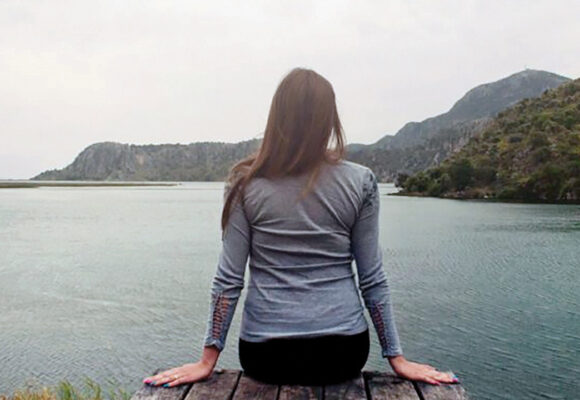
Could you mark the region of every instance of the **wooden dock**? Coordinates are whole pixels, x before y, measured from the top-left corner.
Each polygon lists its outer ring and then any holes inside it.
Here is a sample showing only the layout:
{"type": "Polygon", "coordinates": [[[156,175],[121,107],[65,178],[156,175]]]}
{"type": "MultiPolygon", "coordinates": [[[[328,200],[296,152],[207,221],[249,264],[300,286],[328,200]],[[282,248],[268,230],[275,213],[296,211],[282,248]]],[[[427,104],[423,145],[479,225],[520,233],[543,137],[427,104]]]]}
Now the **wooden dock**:
{"type": "MultiPolygon", "coordinates": [[[[416,382],[403,379],[393,374],[375,371],[363,371],[358,378],[338,384],[325,386],[273,385],[262,383],[247,376],[238,370],[230,370],[216,369],[208,379],[192,384],[187,384],[170,388],[165,388],[158,386],[145,385],[132,396],[130,400],[246,400],[250,399],[265,400],[340,400],[377,400],[381,399],[396,400],[458,400],[469,399],[461,384],[450,384],[432,385],[422,382],[416,382]]],[[[163,369],[159,369],[152,374],[155,374],[163,369]]]]}

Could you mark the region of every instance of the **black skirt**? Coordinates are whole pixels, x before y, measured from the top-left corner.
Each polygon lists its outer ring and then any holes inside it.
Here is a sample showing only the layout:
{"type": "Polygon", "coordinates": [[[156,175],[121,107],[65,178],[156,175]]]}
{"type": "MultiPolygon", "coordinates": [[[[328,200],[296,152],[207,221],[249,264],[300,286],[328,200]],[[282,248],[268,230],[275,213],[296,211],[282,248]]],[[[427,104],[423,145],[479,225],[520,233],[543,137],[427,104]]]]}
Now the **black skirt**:
{"type": "Polygon", "coordinates": [[[266,383],[281,384],[322,385],[336,383],[358,376],[366,363],[369,353],[370,342],[368,329],[360,333],[353,335],[328,335],[309,338],[276,338],[261,342],[249,342],[239,338],[239,359],[245,374],[255,379],[266,383]]]}

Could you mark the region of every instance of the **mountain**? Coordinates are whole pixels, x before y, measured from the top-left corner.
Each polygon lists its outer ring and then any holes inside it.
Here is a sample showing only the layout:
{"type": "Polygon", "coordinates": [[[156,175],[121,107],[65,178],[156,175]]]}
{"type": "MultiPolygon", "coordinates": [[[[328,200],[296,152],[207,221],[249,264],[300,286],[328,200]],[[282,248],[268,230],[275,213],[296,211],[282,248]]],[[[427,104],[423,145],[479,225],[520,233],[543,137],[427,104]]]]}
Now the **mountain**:
{"type": "Polygon", "coordinates": [[[474,137],[458,152],[438,166],[415,174],[402,182],[403,193],[455,198],[485,198],[510,199],[524,201],[563,201],[580,202],[580,78],[545,92],[540,98],[525,99],[501,113],[478,135],[474,137]]]}
{"type": "MultiPolygon", "coordinates": [[[[569,79],[549,72],[533,70],[525,70],[498,81],[477,86],[466,93],[448,112],[422,121],[408,123],[394,135],[387,135],[370,145],[353,143],[347,146],[347,159],[371,167],[381,182],[394,181],[400,173],[411,174],[438,164],[450,155],[460,150],[471,138],[484,130],[496,114],[524,98],[538,97],[544,91],[558,86],[569,79]]],[[[71,164],[63,169],[46,171],[32,178],[38,180],[142,180],[163,181],[224,180],[229,168],[238,160],[248,155],[259,147],[260,138],[238,143],[204,142],[188,144],[135,145],[107,142],[94,144],[83,150],[71,164]]]]}
{"type": "Polygon", "coordinates": [[[81,152],[69,166],[59,170],[50,170],[35,176],[33,180],[98,180],[113,181],[117,180],[128,181],[195,181],[224,180],[229,169],[236,161],[250,154],[259,147],[260,139],[253,139],[237,143],[201,142],[186,145],[180,144],[138,145],[109,142],[97,143],[89,146],[81,152]]]}
{"type": "Polygon", "coordinates": [[[546,90],[554,88],[570,80],[565,77],[548,72],[528,69],[491,83],[482,84],[470,90],[447,112],[420,122],[408,122],[394,136],[387,135],[371,145],[362,146],[358,144],[348,145],[349,159],[370,166],[382,181],[393,181],[399,173],[410,174],[438,164],[450,155],[463,147],[469,139],[482,131],[496,114],[525,98],[532,98],[540,95],[546,90]]]}

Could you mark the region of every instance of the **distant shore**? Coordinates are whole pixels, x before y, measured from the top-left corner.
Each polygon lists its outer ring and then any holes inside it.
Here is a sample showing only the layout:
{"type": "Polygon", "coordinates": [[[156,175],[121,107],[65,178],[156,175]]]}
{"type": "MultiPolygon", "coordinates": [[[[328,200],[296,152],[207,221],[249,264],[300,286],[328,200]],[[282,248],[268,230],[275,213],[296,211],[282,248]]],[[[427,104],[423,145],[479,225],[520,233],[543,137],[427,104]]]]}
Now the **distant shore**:
{"type": "Polygon", "coordinates": [[[33,181],[20,180],[16,181],[0,181],[0,189],[30,188],[47,187],[131,187],[154,186],[178,186],[180,183],[175,183],[161,182],[157,183],[153,182],[114,182],[84,181],[75,182],[73,181],[33,181]]]}
{"type": "Polygon", "coordinates": [[[470,201],[502,203],[527,204],[545,204],[568,205],[580,205],[580,200],[573,199],[567,200],[557,200],[553,201],[540,199],[504,199],[491,196],[487,197],[475,197],[462,195],[455,193],[448,194],[440,196],[434,196],[421,192],[410,192],[401,191],[393,193],[389,193],[388,196],[410,197],[431,198],[447,200],[470,201]]]}

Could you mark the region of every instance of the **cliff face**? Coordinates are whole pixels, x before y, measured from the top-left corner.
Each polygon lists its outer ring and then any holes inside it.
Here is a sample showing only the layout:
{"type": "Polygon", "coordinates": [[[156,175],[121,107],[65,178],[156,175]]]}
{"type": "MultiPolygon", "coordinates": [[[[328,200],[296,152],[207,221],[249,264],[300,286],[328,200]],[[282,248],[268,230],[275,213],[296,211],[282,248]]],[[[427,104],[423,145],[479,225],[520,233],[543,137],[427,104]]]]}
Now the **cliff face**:
{"type": "Polygon", "coordinates": [[[135,145],[106,142],[93,144],[82,151],[70,165],[60,170],[52,170],[44,172],[31,179],[37,180],[99,180],[114,181],[118,180],[127,181],[202,181],[221,180],[225,179],[229,168],[238,160],[250,154],[258,148],[260,140],[255,139],[238,143],[198,142],[186,145],[176,144],[148,145],[135,145]]]}
{"type": "Polygon", "coordinates": [[[433,196],[460,198],[492,198],[531,201],[580,201],[580,78],[545,92],[541,97],[522,101],[502,112],[489,124],[481,134],[473,138],[458,152],[438,166],[416,174],[402,182],[403,189],[409,193],[433,196]]]}
{"type": "Polygon", "coordinates": [[[409,122],[393,136],[387,135],[372,145],[362,146],[355,144],[348,147],[350,159],[373,168],[382,181],[394,181],[399,173],[410,174],[438,164],[450,155],[460,149],[474,136],[480,133],[490,122],[497,113],[511,106],[522,99],[540,96],[545,90],[555,88],[570,79],[549,72],[533,70],[526,70],[494,82],[481,85],[470,90],[446,113],[418,122],[409,122]]]}

